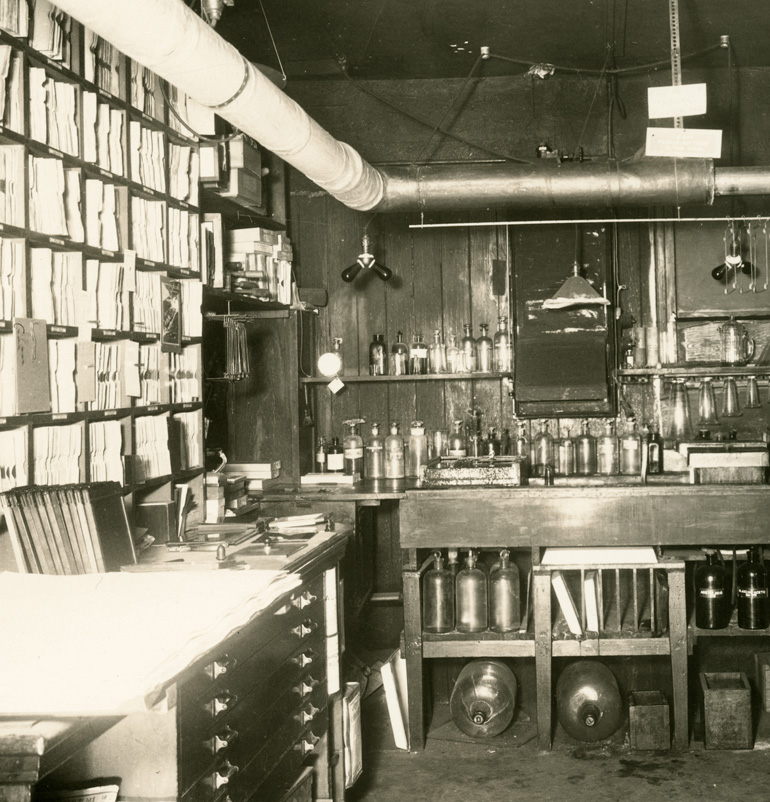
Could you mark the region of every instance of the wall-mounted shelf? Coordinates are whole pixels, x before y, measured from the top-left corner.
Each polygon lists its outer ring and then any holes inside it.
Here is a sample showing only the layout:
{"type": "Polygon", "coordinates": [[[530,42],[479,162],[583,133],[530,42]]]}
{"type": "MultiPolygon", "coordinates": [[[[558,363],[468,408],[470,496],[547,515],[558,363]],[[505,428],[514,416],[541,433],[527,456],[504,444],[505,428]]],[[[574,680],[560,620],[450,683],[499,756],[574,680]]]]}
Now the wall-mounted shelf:
{"type": "MultiPolygon", "coordinates": [[[[510,379],[510,373],[464,373],[462,374],[439,374],[384,376],[356,375],[350,376],[343,375],[339,377],[345,384],[381,382],[389,383],[394,382],[454,381],[481,381],[510,379]]],[[[300,377],[300,384],[328,384],[332,379],[328,377],[300,377]]]]}
{"type": "Polygon", "coordinates": [[[737,378],[753,376],[759,377],[770,376],[770,366],[753,365],[735,366],[725,366],[719,363],[710,364],[704,363],[680,363],[671,365],[639,368],[625,368],[616,370],[615,374],[618,382],[643,383],[652,378],[672,379],[676,378],[693,379],[704,377],[716,378],[731,377],[737,378]]]}

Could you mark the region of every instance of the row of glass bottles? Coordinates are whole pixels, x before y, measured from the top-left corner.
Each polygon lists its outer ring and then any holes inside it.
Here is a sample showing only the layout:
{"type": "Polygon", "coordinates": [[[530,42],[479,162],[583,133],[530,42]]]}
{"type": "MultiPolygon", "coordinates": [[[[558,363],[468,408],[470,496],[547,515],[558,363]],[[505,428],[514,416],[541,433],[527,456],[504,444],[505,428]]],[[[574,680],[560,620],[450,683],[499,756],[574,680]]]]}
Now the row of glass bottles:
{"type": "Polygon", "coordinates": [[[488,337],[488,323],[480,324],[481,336],[473,338],[471,324],[464,324],[464,334],[458,344],[456,335],[450,333],[445,344],[441,329],[434,330],[433,342],[429,344],[425,342],[422,334],[415,334],[411,345],[404,344],[402,331],[397,331],[397,339],[389,351],[382,334],[375,334],[369,348],[369,372],[372,376],[395,375],[417,375],[438,374],[510,372],[512,363],[512,349],[507,317],[500,317],[494,338],[488,337]]]}
{"type": "Polygon", "coordinates": [[[518,630],[521,622],[520,601],[520,580],[518,568],[510,559],[510,553],[506,548],[499,551],[499,558],[490,566],[488,574],[482,568],[476,551],[469,549],[464,565],[460,568],[455,552],[450,552],[450,559],[455,557],[446,568],[441,551],[434,552],[434,565],[424,575],[422,600],[423,628],[426,632],[442,633],[454,630],[461,632],[478,632],[490,629],[497,632],[508,632],[518,630]]]}

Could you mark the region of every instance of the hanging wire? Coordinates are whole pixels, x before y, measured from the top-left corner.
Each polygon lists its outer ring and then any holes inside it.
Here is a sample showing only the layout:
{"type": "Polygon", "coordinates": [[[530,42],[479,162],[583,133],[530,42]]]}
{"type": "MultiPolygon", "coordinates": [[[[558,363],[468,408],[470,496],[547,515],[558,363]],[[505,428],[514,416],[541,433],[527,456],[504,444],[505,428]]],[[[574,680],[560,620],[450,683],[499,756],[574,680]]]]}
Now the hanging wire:
{"type": "Polygon", "coordinates": [[[275,39],[266,13],[263,5],[262,0],[259,0],[259,2],[268,32],[280,69],[282,77],[285,81],[287,78],[286,73],[282,63],[275,39]]]}

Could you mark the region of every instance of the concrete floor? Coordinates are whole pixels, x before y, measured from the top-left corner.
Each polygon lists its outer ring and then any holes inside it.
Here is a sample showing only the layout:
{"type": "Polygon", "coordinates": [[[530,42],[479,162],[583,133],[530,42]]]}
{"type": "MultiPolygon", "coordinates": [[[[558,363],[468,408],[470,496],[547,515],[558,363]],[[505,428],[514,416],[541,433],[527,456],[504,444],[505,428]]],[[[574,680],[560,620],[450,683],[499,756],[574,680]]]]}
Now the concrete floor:
{"type": "Polygon", "coordinates": [[[623,729],[609,741],[590,745],[570,740],[557,726],[552,752],[539,750],[534,723],[526,712],[520,710],[510,727],[497,738],[475,743],[456,727],[445,704],[436,707],[424,752],[409,753],[395,748],[388,721],[383,692],[380,688],[363,701],[364,774],[345,798],[351,802],[402,802],[407,799],[428,802],[540,802],[548,801],[591,802],[671,802],[697,800],[712,802],[770,801],[770,741],[759,733],[753,750],[707,750],[697,741],[685,752],[633,752],[629,747],[623,729]]]}

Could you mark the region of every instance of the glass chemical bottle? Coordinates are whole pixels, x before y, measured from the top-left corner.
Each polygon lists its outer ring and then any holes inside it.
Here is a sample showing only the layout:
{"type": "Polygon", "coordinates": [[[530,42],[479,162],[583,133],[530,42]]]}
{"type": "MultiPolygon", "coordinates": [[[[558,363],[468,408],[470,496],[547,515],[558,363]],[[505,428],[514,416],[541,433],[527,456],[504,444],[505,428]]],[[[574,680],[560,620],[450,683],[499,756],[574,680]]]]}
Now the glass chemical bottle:
{"type": "Polygon", "coordinates": [[[430,345],[429,352],[429,369],[431,374],[443,374],[447,372],[447,358],[446,347],[443,341],[440,329],[436,329],[433,334],[434,338],[434,342],[430,345]]]}
{"type": "Polygon", "coordinates": [[[318,443],[315,454],[315,468],[317,473],[325,473],[327,470],[327,446],[325,437],[320,437],[318,443]]]}
{"type": "Polygon", "coordinates": [[[385,438],[379,433],[379,424],[373,423],[371,427],[371,435],[367,440],[365,446],[365,476],[370,479],[380,479],[385,477],[384,452],[385,454],[385,438]]]}
{"type": "Polygon", "coordinates": [[[348,432],[343,439],[343,470],[344,474],[352,476],[358,475],[359,478],[363,477],[364,469],[364,445],[363,440],[358,431],[358,425],[366,422],[360,418],[343,421],[343,425],[348,426],[348,432]]]}
{"type": "Polygon", "coordinates": [[[663,442],[657,424],[652,423],[650,427],[648,438],[648,465],[647,470],[649,474],[662,474],[664,470],[663,461],[663,442]]]}
{"type": "Polygon", "coordinates": [[[403,341],[403,333],[398,330],[396,342],[392,344],[390,363],[390,375],[407,375],[408,369],[408,357],[409,351],[406,345],[403,341]]]}
{"type": "Polygon", "coordinates": [[[768,595],[768,572],[762,557],[762,546],[752,546],[749,550],[746,561],[742,563],[737,572],[737,620],[739,628],[755,630],[768,628],[770,624],[770,599],[768,595]]]}
{"type": "Polygon", "coordinates": [[[448,456],[453,457],[465,457],[467,454],[466,442],[463,430],[463,420],[456,420],[452,422],[452,430],[449,436],[448,445],[448,456]]]}
{"type": "Polygon", "coordinates": [[[476,371],[487,373],[492,372],[493,362],[493,341],[488,335],[488,323],[480,324],[481,335],[476,341],[477,363],[476,371]]]}
{"type": "Polygon", "coordinates": [[[730,575],[725,566],[721,553],[718,549],[703,549],[706,555],[706,562],[699,565],[696,569],[694,575],[695,601],[695,623],[698,628],[707,629],[720,629],[728,626],[731,614],[731,599],[732,583],[730,575]]]}
{"type": "Polygon", "coordinates": [[[491,569],[489,577],[489,594],[490,628],[494,631],[502,633],[518,630],[521,618],[520,609],[520,578],[517,566],[510,563],[510,552],[504,548],[500,553],[500,561],[491,569]]]}
{"type": "Polygon", "coordinates": [[[335,473],[344,473],[344,460],[343,447],[341,446],[337,437],[333,437],[327,449],[327,464],[328,472],[335,473]]]}
{"type": "Polygon", "coordinates": [[[457,574],[455,599],[456,603],[455,621],[457,630],[461,632],[477,632],[486,630],[488,622],[488,609],[487,576],[476,566],[476,556],[471,548],[468,555],[465,565],[457,574]]]}
{"type": "Polygon", "coordinates": [[[403,439],[399,433],[399,425],[396,421],[390,424],[390,433],[385,439],[385,477],[389,479],[403,479],[405,475],[405,451],[403,439]]]}
{"type": "Polygon", "coordinates": [[[554,463],[553,456],[553,438],[548,430],[549,424],[548,420],[543,420],[540,425],[541,427],[534,440],[534,457],[533,464],[535,476],[545,476],[547,467],[553,468],[554,463]]]}
{"type": "Polygon", "coordinates": [[[508,322],[507,317],[501,316],[498,321],[498,329],[494,336],[494,371],[503,373],[510,372],[512,364],[512,354],[510,334],[508,330],[508,322]]]}
{"type": "Polygon", "coordinates": [[[428,347],[423,338],[423,334],[415,334],[414,338],[409,350],[409,373],[413,375],[426,375],[428,372],[428,347]]]}
{"type": "Polygon", "coordinates": [[[435,633],[443,633],[451,631],[454,627],[454,586],[455,576],[445,567],[441,552],[437,551],[433,553],[434,566],[425,573],[423,584],[423,629],[428,632],[435,633]]]}
{"type": "Polygon", "coordinates": [[[369,373],[373,376],[378,376],[387,375],[387,348],[385,343],[383,334],[374,334],[372,343],[369,346],[369,373]]]}
{"type": "Polygon", "coordinates": [[[597,469],[597,448],[596,439],[590,434],[588,421],[584,419],[581,423],[581,432],[575,439],[575,473],[578,475],[592,475],[596,473],[597,469]]]}
{"type": "Polygon", "coordinates": [[[571,433],[568,428],[563,431],[559,446],[559,467],[558,472],[564,476],[570,476],[575,472],[574,455],[574,443],[571,437],[571,433]]]}
{"type": "Polygon", "coordinates": [[[339,368],[336,375],[340,376],[344,375],[344,363],[342,349],[343,339],[335,337],[333,340],[333,353],[338,357],[339,361],[339,368]]]}
{"type": "Polygon", "coordinates": [[[451,333],[447,336],[446,357],[446,368],[447,372],[453,374],[462,372],[462,357],[457,345],[455,334],[451,333]]]}
{"type": "Polygon", "coordinates": [[[471,333],[471,324],[463,324],[464,334],[461,340],[460,349],[462,357],[462,366],[459,372],[470,373],[477,371],[477,349],[476,342],[471,333]]]}
{"type": "Polygon", "coordinates": [[[420,478],[424,467],[427,463],[428,459],[428,443],[424,426],[422,421],[414,421],[411,423],[410,434],[407,443],[405,476],[420,478]]]}
{"type": "Polygon", "coordinates": [[[618,451],[618,440],[615,434],[613,421],[606,421],[604,434],[599,437],[597,443],[597,465],[596,472],[601,475],[614,475],[618,473],[619,466],[618,451]]]}
{"type": "Polygon", "coordinates": [[[631,421],[631,428],[620,437],[619,472],[622,475],[640,475],[641,471],[641,462],[642,450],[641,437],[637,429],[637,425],[635,421],[631,421]]]}
{"type": "Polygon", "coordinates": [[[523,422],[518,422],[517,426],[518,432],[513,444],[513,455],[523,458],[524,477],[529,475],[531,466],[529,448],[525,433],[526,424],[523,422]]]}

